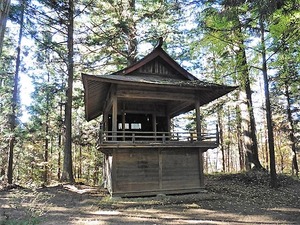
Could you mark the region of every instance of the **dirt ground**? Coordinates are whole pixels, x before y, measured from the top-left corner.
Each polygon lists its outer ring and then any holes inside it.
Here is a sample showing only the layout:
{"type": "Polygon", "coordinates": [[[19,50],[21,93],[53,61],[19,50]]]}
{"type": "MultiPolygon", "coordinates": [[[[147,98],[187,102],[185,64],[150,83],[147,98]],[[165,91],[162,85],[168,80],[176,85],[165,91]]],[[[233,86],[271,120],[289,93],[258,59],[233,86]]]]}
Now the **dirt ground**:
{"type": "Polygon", "coordinates": [[[265,183],[249,180],[247,178],[216,176],[207,178],[206,191],[202,193],[170,196],[161,196],[138,198],[111,198],[104,189],[82,185],[60,185],[32,190],[18,188],[0,191],[0,224],[8,225],[13,224],[31,224],[54,225],[60,224],[67,225],[77,225],[144,224],[148,225],[161,224],[212,224],[217,225],[234,224],[238,225],[261,224],[300,224],[300,181],[282,180],[279,189],[272,189],[265,183]]]}

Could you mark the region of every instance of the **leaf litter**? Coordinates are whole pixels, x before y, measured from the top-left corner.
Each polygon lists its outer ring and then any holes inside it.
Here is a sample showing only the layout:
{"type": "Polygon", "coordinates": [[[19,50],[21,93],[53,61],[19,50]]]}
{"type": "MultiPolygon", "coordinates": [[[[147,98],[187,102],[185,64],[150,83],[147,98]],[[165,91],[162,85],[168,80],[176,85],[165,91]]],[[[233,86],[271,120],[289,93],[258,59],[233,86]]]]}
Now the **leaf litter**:
{"type": "Polygon", "coordinates": [[[68,184],[42,188],[35,190],[4,189],[0,191],[0,224],[8,224],[9,220],[20,224],[41,224],[45,225],[64,224],[81,224],[85,225],[100,224],[190,224],[269,224],[297,224],[300,220],[300,181],[289,176],[278,175],[279,187],[275,189],[269,188],[269,175],[265,172],[252,172],[233,174],[222,174],[206,175],[206,181],[205,192],[181,195],[173,195],[132,198],[111,198],[107,192],[103,189],[86,185],[74,185],[68,184]]]}

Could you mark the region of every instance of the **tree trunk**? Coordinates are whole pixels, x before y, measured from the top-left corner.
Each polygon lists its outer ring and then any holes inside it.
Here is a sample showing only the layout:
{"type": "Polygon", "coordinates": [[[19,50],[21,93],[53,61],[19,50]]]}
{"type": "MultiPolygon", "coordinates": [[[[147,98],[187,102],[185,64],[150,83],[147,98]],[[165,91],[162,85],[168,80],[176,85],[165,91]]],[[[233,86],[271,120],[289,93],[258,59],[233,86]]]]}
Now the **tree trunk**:
{"type": "Polygon", "coordinates": [[[264,123],[265,121],[264,130],[265,128],[264,135],[264,146],[266,161],[266,169],[269,170],[269,154],[268,141],[267,132],[266,121],[266,117],[265,119],[264,123]]]}
{"type": "MultiPolygon", "coordinates": [[[[100,171],[101,165],[103,169],[104,165],[102,163],[103,161],[102,156],[103,156],[99,151],[95,151],[94,154],[95,154],[94,169],[94,176],[93,181],[94,179],[94,185],[99,185],[99,180],[101,179],[99,179],[101,175],[100,176],[100,171]]],[[[88,152],[90,152],[91,151],[90,146],[89,144],[87,147],[88,152]]],[[[105,176],[102,172],[102,178],[104,181],[104,176],[105,176]]]]}
{"type": "Polygon", "coordinates": [[[128,66],[129,66],[135,63],[137,60],[136,55],[137,57],[137,45],[138,45],[136,37],[136,24],[134,20],[135,6],[135,0],[128,0],[129,10],[129,17],[127,18],[128,22],[128,29],[125,29],[123,30],[125,34],[126,34],[128,39],[127,42],[128,54],[127,58],[128,66]]]}
{"type": "Polygon", "coordinates": [[[82,178],[82,145],[79,145],[79,167],[78,174],[78,178],[82,178]]]}
{"type": "Polygon", "coordinates": [[[18,42],[17,52],[16,65],[14,80],[14,84],[12,102],[12,112],[9,119],[10,124],[11,136],[9,142],[9,151],[8,166],[8,170],[7,175],[9,184],[12,184],[13,180],[13,168],[14,148],[16,139],[15,134],[16,123],[17,113],[17,109],[19,90],[19,74],[21,55],[21,44],[23,33],[24,13],[25,5],[24,1],[20,1],[21,8],[20,27],[18,42]]]}
{"type": "Polygon", "coordinates": [[[6,27],[6,24],[9,12],[10,4],[11,1],[9,0],[1,0],[0,5],[0,57],[2,53],[2,52],[4,36],[6,27]]]}
{"type": "MultiPolygon", "coordinates": [[[[250,136],[251,142],[252,142],[250,146],[251,152],[252,158],[251,156],[252,161],[250,161],[254,164],[254,168],[257,169],[263,169],[263,168],[259,160],[258,149],[258,145],[257,141],[256,130],[255,119],[253,109],[252,97],[250,85],[249,74],[248,74],[246,78],[246,82],[245,86],[247,103],[247,109],[249,116],[250,122],[249,120],[250,126],[249,134],[250,136]]],[[[245,52],[243,54],[246,58],[245,52]]]]}
{"type": "Polygon", "coordinates": [[[292,171],[294,174],[294,170],[297,177],[299,176],[299,170],[297,160],[296,140],[295,137],[294,133],[295,133],[294,125],[292,117],[291,106],[291,102],[289,90],[289,86],[287,82],[285,82],[285,93],[287,104],[287,114],[289,125],[289,139],[291,143],[292,153],[293,151],[292,167],[292,171]]]}
{"type": "Polygon", "coordinates": [[[47,117],[46,122],[46,132],[45,143],[44,160],[45,165],[44,166],[44,184],[48,184],[49,183],[48,176],[48,166],[49,150],[49,141],[48,137],[49,133],[49,120],[48,118],[49,116],[47,112],[46,117],[47,117]]]}
{"type": "Polygon", "coordinates": [[[236,126],[237,132],[237,138],[238,146],[239,158],[239,162],[240,170],[244,170],[245,168],[245,162],[244,158],[243,143],[242,139],[241,124],[241,113],[239,108],[237,105],[236,110],[236,117],[237,123],[236,121],[237,127],[236,126]]]}
{"type": "Polygon", "coordinates": [[[74,12],[74,4],[73,0],[69,0],[68,17],[68,82],[67,91],[66,96],[67,94],[67,100],[65,108],[65,128],[66,128],[65,132],[64,155],[63,170],[61,180],[67,182],[74,182],[73,170],[72,165],[72,100],[73,78],[73,41],[73,36],[74,20],[73,16],[74,12]]]}
{"type": "MultiPolygon", "coordinates": [[[[59,131],[58,138],[58,156],[57,167],[58,165],[57,176],[58,180],[62,179],[61,178],[61,155],[62,147],[62,143],[63,135],[62,137],[63,131],[63,101],[61,96],[61,100],[59,105],[60,117],[59,131]]],[[[63,81],[62,83],[62,88],[63,86],[63,81]]]]}
{"type": "Polygon", "coordinates": [[[231,156],[230,151],[231,153],[231,140],[232,142],[231,137],[231,126],[230,111],[228,106],[227,113],[227,141],[226,145],[227,153],[227,172],[231,172],[230,162],[231,156]]]}
{"type": "Polygon", "coordinates": [[[272,118],[272,113],[270,99],[269,86],[267,70],[266,53],[265,41],[264,32],[264,26],[262,18],[261,17],[259,22],[260,22],[261,39],[262,51],[261,49],[262,55],[262,69],[264,81],[265,102],[266,108],[266,117],[267,121],[268,139],[269,150],[270,160],[270,174],[271,178],[270,185],[272,187],[277,187],[277,182],[276,165],[275,160],[274,139],[273,129],[272,118]]]}
{"type": "MultiPolygon", "coordinates": [[[[47,91],[46,96],[46,120],[45,137],[45,142],[44,159],[44,164],[45,162],[44,169],[44,183],[45,185],[49,183],[48,176],[48,167],[49,149],[49,128],[50,124],[49,117],[49,97],[49,90],[45,90],[47,91]]],[[[47,83],[49,86],[50,79],[50,75],[48,71],[47,76],[47,83]]]]}
{"type": "MultiPolygon", "coordinates": [[[[259,160],[258,151],[258,145],[257,141],[256,130],[255,119],[253,109],[252,93],[250,84],[249,73],[249,69],[246,57],[246,54],[243,40],[240,40],[241,44],[237,54],[237,60],[239,68],[241,75],[240,74],[241,80],[241,86],[246,96],[242,97],[242,104],[246,104],[246,109],[244,109],[243,117],[242,121],[245,141],[244,142],[245,150],[248,161],[248,163],[253,163],[255,169],[263,169],[263,168],[259,160]]],[[[251,168],[251,164],[247,164],[247,169],[251,168]]]]}
{"type": "Polygon", "coordinates": [[[222,119],[220,113],[221,115],[221,109],[219,109],[217,113],[218,121],[219,133],[220,145],[222,156],[222,172],[225,172],[226,167],[225,164],[225,156],[224,145],[223,128],[222,119]]]}

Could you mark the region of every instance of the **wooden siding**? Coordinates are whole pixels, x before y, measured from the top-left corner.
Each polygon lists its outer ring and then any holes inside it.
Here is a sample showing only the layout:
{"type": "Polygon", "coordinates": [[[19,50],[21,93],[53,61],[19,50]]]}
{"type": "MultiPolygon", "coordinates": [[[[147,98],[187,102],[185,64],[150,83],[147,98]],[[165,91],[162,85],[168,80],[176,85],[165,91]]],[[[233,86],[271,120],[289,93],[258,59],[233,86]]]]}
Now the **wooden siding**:
{"type": "Polygon", "coordinates": [[[113,154],[113,172],[111,173],[111,177],[107,176],[111,181],[106,183],[112,183],[112,189],[110,192],[112,196],[144,196],[156,194],[181,193],[187,193],[201,190],[203,181],[201,181],[201,170],[199,155],[203,153],[197,148],[179,148],[166,150],[166,149],[157,148],[155,149],[114,149],[113,154]]]}
{"type": "Polygon", "coordinates": [[[166,150],[162,151],[162,189],[174,189],[174,188],[178,189],[199,188],[200,186],[199,166],[198,153],[197,149],[190,150],[184,149],[179,149],[174,151],[168,151],[166,150]]]}
{"type": "Polygon", "coordinates": [[[158,153],[150,150],[145,150],[141,151],[136,149],[134,150],[120,150],[115,153],[114,156],[116,171],[115,175],[116,175],[114,183],[116,181],[114,192],[128,192],[137,191],[142,192],[146,191],[157,190],[159,186],[158,171],[158,153]]]}
{"type": "Polygon", "coordinates": [[[169,66],[168,65],[167,63],[163,62],[161,58],[159,57],[158,57],[147,64],[144,65],[137,70],[132,73],[132,75],[137,74],[139,75],[144,74],[155,74],[164,75],[163,77],[171,78],[174,79],[178,79],[182,80],[183,78],[183,76],[177,71],[169,66]]]}
{"type": "MultiPolygon", "coordinates": [[[[179,75],[181,79],[184,78],[190,80],[196,80],[198,79],[183,68],[168,55],[161,47],[162,46],[158,46],[150,53],[138,62],[128,67],[116,72],[115,74],[134,74],[138,70],[144,71],[145,70],[149,71],[148,69],[150,68],[155,69],[155,67],[157,67],[156,71],[159,72],[159,68],[163,68],[159,65],[167,65],[174,75],[179,75]],[[141,70],[141,68],[146,66],[147,67],[141,70]],[[147,66],[148,63],[148,65],[153,65],[151,66],[147,66]]],[[[153,70],[149,70],[152,71],[153,74],[153,70]]]]}

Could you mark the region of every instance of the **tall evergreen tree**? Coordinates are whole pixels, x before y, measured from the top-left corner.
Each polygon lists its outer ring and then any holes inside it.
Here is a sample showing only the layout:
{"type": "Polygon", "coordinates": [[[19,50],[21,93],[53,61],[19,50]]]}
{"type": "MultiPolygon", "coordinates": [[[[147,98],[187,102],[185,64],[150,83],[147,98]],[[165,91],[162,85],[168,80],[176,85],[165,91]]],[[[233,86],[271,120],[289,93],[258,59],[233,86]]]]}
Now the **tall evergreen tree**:
{"type": "Polygon", "coordinates": [[[74,41],[73,37],[74,31],[74,4],[73,0],[69,0],[68,4],[67,29],[68,32],[67,35],[68,61],[67,62],[68,73],[67,90],[66,94],[67,100],[65,108],[65,126],[66,128],[65,133],[64,160],[61,180],[63,181],[74,182],[73,170],[72,157],[72,108],[73,88],[74,66],[74,59],[73,61],[74,53],[74,41]]]}
{"type": "MultiPolygon", "coordinates": [[[[41,119],[40,128],[33,129],[45,129],[45,132],[41,132],[44,143],[44,154],[43,158],[44,168],[44,182],[48,184],[49,154],[49,148],[54,146],[53,141],[50,147],[50,138],[54,135],[50,133],[49,128],[52,124],[56,126],[51,132],[56,131],[58,138],[58,163],[58,175],[61,176],[60,167],[62,145],[65,144],[65,153],[64,172],[63,180],[68,181],[74,181],[72,173],[72,156],[70,156],[72,143],[71,122],[71,117],[72,97],[73,73],[73,39],[72,35],[73,29],[72,20],[70,24],[69,17],[69,11],[68,2],[48,2],[42,1],[39,3],[33,2],[28,9],[27,13],[31,15],[26,24],[28,33],[36,41],[37,51],[35,56],[36,64],[41,70],[45,71],[38,76],[34,75],[32,78],[34,82],[35,88],[42,88],[45,93],[39,93],[33,97],[33,104],[38,104],[31,107],[31,112],[35,114],[39,114],[41,119]],[[65,140],[71,143],[62,142],[62,131],[64,126],[65,140]],[[47,102],[39,100],[39,95],[43,95],[47,102]],[[39,109],[40,104],[49,110],[39,109]],[[54,116],[48,112],[58,112],[54,116]],[[71,41],[66,39],[70,34],[71,41]],[[56,89],[52,86],[56,84],[56,89]],[[43,81],[42,85],[39,80],[43,81]],[[65,115],[62,114],[64,109],[65,115]],[[72,29],[68,29],[71,25],[72,29]]],[[[39,68],[32,68],[33,74],[37,73],[35,70],[39,68]]]]}
{"type": "Polygon", "coordinates": [[[9,12],[10,4],[11,1],[9,0],[2,0],[0,3],[0,57],[2,54],[2,50],[4,37],[6,26],[6,24],[9,12]]]}
{"type": "MultiPolygon", "coordinates": [[[[269,65],[273,55],[277,53],[279,49],[283,47],[282,45],[274,49],[274,40],[270,34],[270,30],[273,24],[276,24],[277,19],[274,17],[279,11],[284,10],[290,11],[299,4],[294,1],[277,1],[273,0],[269,1],[256,0],[250,2],[250,9],[252,13],[253,17],[252,18],[255,22],[252,28],[258,30],[260,37],[260,45],[258,49],[261,54],[261,58],[262,62],[261,70],[263,74],[265,96],[266,114],[268,134],[268,142],[270,158],[270,168],[271,180],[270,184],[273,188],[277,186],[277,179],[275,158],[274,141],[273,127],[272,116],[272,107],[270,99],[269,79],[268,70],[268,65],[269,65]],[[269,52],[271,56],[267,56],[269,52]],[[272,41],[270,42],[270,38],[272,41]]],[[[279,34],[284,36],[284,33],[279,34]]]]}
{"type": "Polygon", "coordinates": [[[86,70],[93,71],[101,71],[101,73],[107,73],[121,69],[128,65],[137,61],[144,54],[150,51],[149,46],[146,52],[141,49],[147,44],[155,45],[159,37],[164,37],[166,43],[170,39],[176,35],[176,18],[179,9],[172,3],[161,1],[125,0],[127,1],[113,1],[105,0],[103,1],[96,1],[88,8],[90,16],[88,23],[82,24],[81,29],[87,36],[82,38],[84,46],[82,53],[84,57],[83,62],[86,70]]]}
{"type": "Polygon", "coordinates": [[[16,138],[16,131],[15,133],[17,118],[17,111],[18,105],[17,107],[19,96],[18,98],[19,92],[19,75],[21,60],[21,45],[23,34],[23,30],[24,16],[25,6],[26,2],[24,0],[20,0],[19,2],[20,6],[20,25],[17,51],[16,64],[13,91],[12,96],[12,100],[10,119],[9,117],[10,125],[11,136],[9,139],[9,149],[8,168],[7,175],[9,184],[12,184],[13,180],[13,168],[14,150],[16,138]]]}
{"type": "MultiPolygon", "coordinates": [[[[239,111],[242,117],[241,121],[241,126],[237,126],[242,128],[244,152],[247,156],[247,165],[249,170],[251,164],[253,163],[255,168],[262,169],[258,154],[258,147],[256,133],[256,127],[253,109],[252,93],[250,81],[250,73],[249,66],[246,54],[246,43],[248,35],[247,28],[249,26],[249,22],[246,16],[247,12],[247,7],[244,1],[210,1],[204,8],[200,21],[198,21],[200,33],[202,30],[204,34],[202,41],[204,49],[207,49],[207,54],[213,51],[218,51],[218,54],[213,54],[220,56],[220,60],[228,62],[223,73],[224,77],[230,70],[232,79],[237,81],[241,88],[240,97],[240,102],[239,107],[243,107],[239,111]],[[214,43],[213,45],[208,43],[210,42],[214,43]]],[[[222,70],[220,66],[217,70],[221,73],[222,70]]]]}
{"type": "Polygon", "coordinates": [[[298,176],[299,170],[297,160],[297,151],[296,130],[297,116],[294,115],[299,109],[296,102],[299,100],[298,94],[299,76],[298,67],[299,69],[300,58],[298,41],[299,31],[297,28],[300,24],[296,18],[297,8],[295,7],[289,7],[285,6],[276,12],[273,16],[274,23],[270,27],[270,35],[272,36],[277,56],[271,65],[277,69],[278,71],[274,78],[274,83],[272,91],[273,91],[276,98],[281,99],[283,95],[286,103],[286,109],[281,110],[279,113],[285,112],[288,123],[288,138],[290,142],[293,157],[292,158],[292,172],[298,176]]]}

